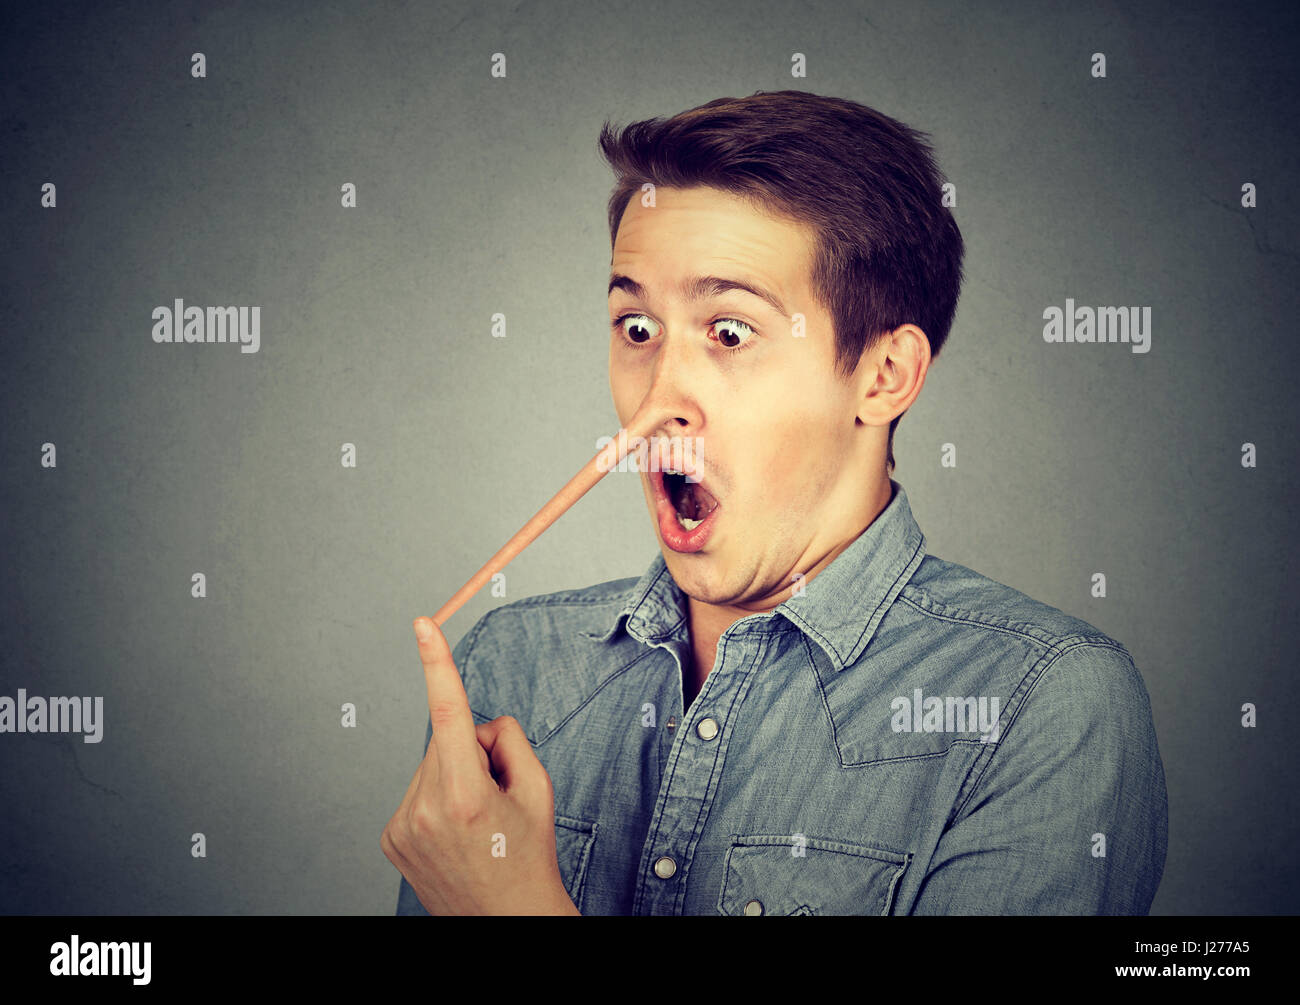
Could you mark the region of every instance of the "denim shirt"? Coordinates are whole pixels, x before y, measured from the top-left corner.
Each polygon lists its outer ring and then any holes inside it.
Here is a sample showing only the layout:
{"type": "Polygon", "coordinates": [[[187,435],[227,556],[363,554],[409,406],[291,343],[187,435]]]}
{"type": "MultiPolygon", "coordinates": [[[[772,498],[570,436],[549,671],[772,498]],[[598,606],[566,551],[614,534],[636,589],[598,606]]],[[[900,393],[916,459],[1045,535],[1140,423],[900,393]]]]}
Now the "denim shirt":
{"type": "MultiPolygon", "coordinates": [[[[743,617],[720,635],[714,665],[689,709],[683,709],[682,665],[691,661],[686,600],[659,554],[643,576],[511,602],[484,615],[453,650],[476,723],[509,714],[519,721],[553,782],[558,864],[567,891],[583,915],[1146,914],[1163,873],[1167,841],[1167,792],[1146,688],[1127,649],[1095,627],[966,568],[929,555],[901,485],[891,479],[892,500],[870,525],[798,593],[769,612],[743,617]]],[[[408,883],[401,879],[397,914],[427,915],[408,883]]]]}

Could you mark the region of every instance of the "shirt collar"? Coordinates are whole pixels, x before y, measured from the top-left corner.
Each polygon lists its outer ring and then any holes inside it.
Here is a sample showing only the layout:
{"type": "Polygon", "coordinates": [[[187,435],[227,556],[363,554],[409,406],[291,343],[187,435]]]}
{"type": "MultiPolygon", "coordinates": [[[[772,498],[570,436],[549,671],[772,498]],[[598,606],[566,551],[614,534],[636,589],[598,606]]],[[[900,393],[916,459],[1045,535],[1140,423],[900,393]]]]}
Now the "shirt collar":
{"type": "MultiPolygon", "coordinates": [[[[885,613],[926,555],[924,536],[913,517],[904,488],[891,478],[891,500],[876,518],[848,547],[805,585],[802,595],[793,596],[775,608],[821,647],[837,671],[853,664],[865,649],[885,613]]],[[[652,644],[676,636],[685,638],[688,612],[686,597],[668,571],[662,553],[657,553],[652,563],[628,594],[628,599],[603,638],[613,638],[626,616],[626,632],[639,641],[652,644]]]]}

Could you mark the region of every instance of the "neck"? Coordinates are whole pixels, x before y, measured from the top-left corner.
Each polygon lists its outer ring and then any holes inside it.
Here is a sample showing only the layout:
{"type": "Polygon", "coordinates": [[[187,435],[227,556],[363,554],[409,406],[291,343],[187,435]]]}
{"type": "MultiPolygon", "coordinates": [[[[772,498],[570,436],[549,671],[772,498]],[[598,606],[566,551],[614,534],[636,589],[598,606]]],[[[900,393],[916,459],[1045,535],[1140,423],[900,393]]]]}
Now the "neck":
{"type": "Polygon", "coordinates": [[[884,479],[872,502],[868,504],[869,513],[854,532],[844,538],[812,564],[798,584],[788,577],[789,585],[754,604],[710,604],[687,595],[688,618],[693,664],[684,674],[683,691],[687,708],[702,687],[716,660],[716,649],[719,638],[733,623],[747,616],[772,610],[788,599],[797,585],[804,587],[862,534],[893,499],[893,489],[889,479],[884,479]]]}

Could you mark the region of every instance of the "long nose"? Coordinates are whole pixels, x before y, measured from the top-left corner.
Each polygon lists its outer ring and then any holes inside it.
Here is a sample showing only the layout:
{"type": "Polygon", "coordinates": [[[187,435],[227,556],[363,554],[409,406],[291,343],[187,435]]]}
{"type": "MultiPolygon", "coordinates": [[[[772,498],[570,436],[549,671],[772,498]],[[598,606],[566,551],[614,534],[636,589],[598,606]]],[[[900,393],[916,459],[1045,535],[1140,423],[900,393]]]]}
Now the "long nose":
{"type": "Polygon", "coordinates": [[[637,411],[625,426],[620,429],[613,439],[595,459],[597,468],[602,474],[617,466],[635,446],[638,440],[649,441],[658,430],[670,428],[676,423],[680,409],[678,405],[658,391],[659,384],[657,380],[643,400],[637,411]]]}
{"type": "Polygon", "coordinates": [[[695,357],[699,350],[697,346],[682,339],[666,338],[656,350],[651,386],[634,421],[644,414],[652,432],[659,431],[668,436],[697,433],[703,420],[693,390],[692,374],[698,374],[701,361],[695,357]],[[659,417],[657,424],[649,420],[652,414],[659,417]]]}
{"type": "Polygon", "coordinates": [[[631,421],[621,430],[612,443],[600,451],[549,501],[434,615],[435,624],[441,626],[497,572],[503,568],[624,458],[637,437],[648,440],[657,428],[673,421],[675,416],[652,394],[647,396],[631,421]]]}

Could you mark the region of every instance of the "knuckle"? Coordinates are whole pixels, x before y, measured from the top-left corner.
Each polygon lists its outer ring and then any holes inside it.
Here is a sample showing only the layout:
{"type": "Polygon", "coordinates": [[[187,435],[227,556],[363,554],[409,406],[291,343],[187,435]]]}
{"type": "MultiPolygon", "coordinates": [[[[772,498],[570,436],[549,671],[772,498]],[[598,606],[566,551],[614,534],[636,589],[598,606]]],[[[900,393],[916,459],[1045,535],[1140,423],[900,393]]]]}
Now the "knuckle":
{"type": "Polygon", "coordinates": [[[481,795],[458,784],[450,784],[445,792],[442,809],[447,819],[461,826],[474,823],[479,819],[483,811],[481,795]]]}
{"type": "Polygon", "coordinates": [[[460,715],[460,710],[457,705],[449,702],[439,701],[431,704],[430,709],[431,723],[436,730],[439,726],[444,726],[456,721],[460,715]]]}
{"type": "Polygon", "coordinates": [[[410,819],[410,826],[415,835],[426,837],[436,835],[439,831],[441,826],[442,814],[431,804],[425,801],[419,801],[411,808],[410,819]]]}

